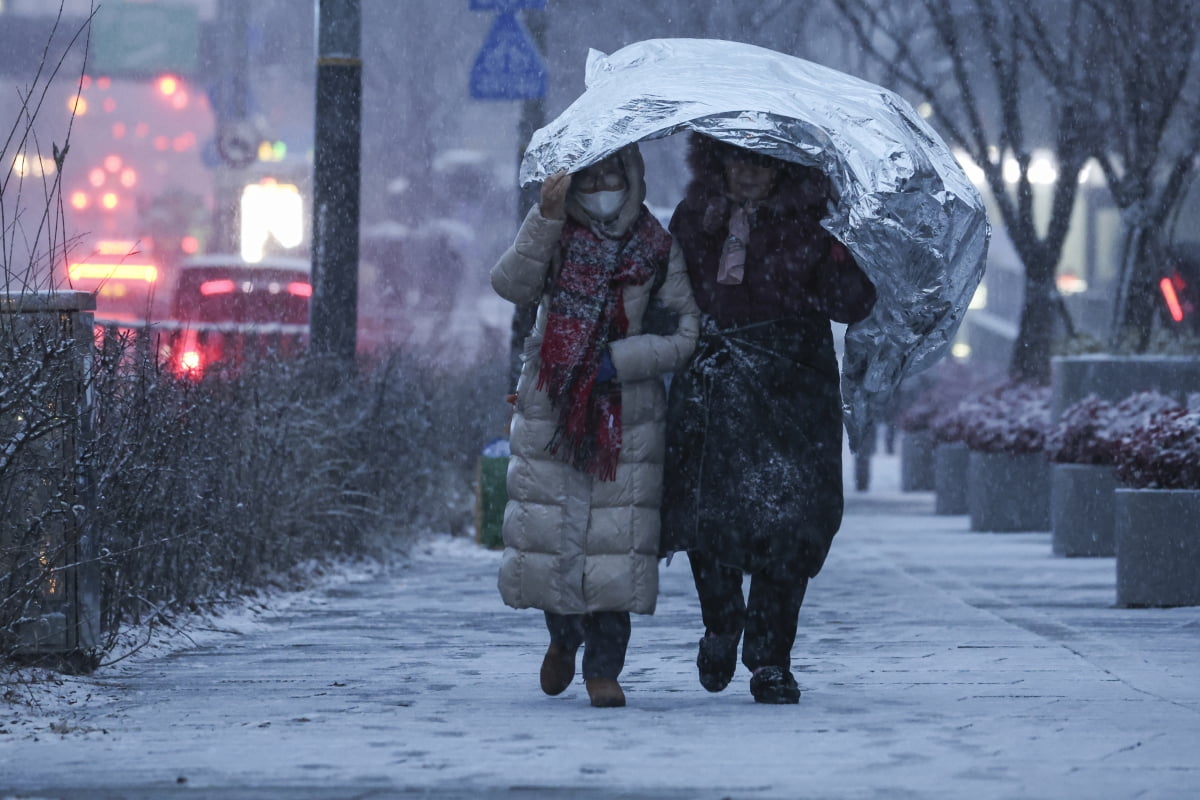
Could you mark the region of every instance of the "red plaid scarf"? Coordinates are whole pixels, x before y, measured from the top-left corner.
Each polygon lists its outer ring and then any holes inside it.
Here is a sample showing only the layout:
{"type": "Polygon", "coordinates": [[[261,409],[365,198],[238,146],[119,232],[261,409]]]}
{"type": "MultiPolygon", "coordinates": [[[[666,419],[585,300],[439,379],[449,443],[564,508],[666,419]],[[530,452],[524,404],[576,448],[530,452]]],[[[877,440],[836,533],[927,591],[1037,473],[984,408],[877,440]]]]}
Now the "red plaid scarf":
{"type": "Polygon", "coordinates": [[[547,449],[568,463],[603,480],[614,480],[621,447],[621,391],[596,391],[600,355],[607,343],[624,337],[629,329],[621,292],[625,285],[640,285],[654,278],[657,264],[666,264],[673,240],[644,206],[640,216],[620,239],[606,239],[585,226],[568,219],[561,236],[562,263],[552,287],[537,387],[546,392],[560,416],[558,426],[547,449]]]}

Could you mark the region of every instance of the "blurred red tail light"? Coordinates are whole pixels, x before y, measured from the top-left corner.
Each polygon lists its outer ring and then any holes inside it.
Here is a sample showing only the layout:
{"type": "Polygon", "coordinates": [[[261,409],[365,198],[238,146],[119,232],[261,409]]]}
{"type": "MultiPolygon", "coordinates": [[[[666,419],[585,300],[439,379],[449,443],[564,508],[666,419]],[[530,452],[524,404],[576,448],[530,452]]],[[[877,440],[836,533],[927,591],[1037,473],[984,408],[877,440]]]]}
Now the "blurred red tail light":
{"type": "Polygon", "coordinates": [[[233,281],[228,279],[219,279],[206,281],[200,284],[199,289],[200,295],[209,296],[220,294],[232,293],[235,289],[235,285],[233,281]]]}
{"type": "Polygon", "coordinates": [[[206,363],[206,359],[200,345],[198,333],[194,330],[186,330],[177,336],[174,361],[175,371],[179,376],[197,380],[202,377],[206,363]]]}
{"type": "Polygon", "coordinates": [[[1171,317],[1176,322],[1182,322],[1185,315],[1177,293],[1175,284],[1170,277],[1165,277],[1161,279],[1159,286],[1171,317]]]}
{"type": "Polygon", "coordinates": [[[203,359],[199,351],[192,350],[183,352],[180,356],[179,361],[181,371],[190,375],[194,374],[198,375],[202,371],[203,359]]]}

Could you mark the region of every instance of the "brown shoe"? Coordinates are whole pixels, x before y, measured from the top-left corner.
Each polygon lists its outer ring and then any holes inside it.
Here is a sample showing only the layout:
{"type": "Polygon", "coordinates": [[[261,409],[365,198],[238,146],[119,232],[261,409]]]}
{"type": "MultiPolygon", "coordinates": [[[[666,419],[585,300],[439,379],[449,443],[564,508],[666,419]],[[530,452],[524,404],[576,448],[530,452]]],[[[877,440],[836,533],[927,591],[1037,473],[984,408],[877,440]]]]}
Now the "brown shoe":
{"type": "Polygon", "coordinates": [[[554,696],[560,694],[569,687],[575,675],[575,664],[576,650],[570,650],[551,642],[542,663],[540,673],[540,684],[543,691],[548,695],[554,696]]]}
{"type": "Polygon", "coordinates": [[[616,680],[605,678],[587,678],[585,683],[592,707],[602,707],[600,708],[624,707],[626,703],[624,693],[616,680]]]}

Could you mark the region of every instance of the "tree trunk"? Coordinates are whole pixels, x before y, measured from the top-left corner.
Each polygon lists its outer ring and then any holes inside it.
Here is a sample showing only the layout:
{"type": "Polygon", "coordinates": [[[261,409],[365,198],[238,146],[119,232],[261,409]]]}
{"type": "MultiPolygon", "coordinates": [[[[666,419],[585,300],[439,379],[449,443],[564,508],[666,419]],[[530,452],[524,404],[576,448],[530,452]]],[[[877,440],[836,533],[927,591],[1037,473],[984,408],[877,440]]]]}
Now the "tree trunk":
{"type": "Polygon", "coordinates": [[[1136,352],[1141,353],[1147,350],[1151,341],[1157,297],[1152,265],[1144,262],[1139,264],[1138,271],[1130,287],[1130,291],[1125,310],[1123,327],[1133,335],[1132,344],[1136,352]]]}
{"type": "Polygon", "coordinates": [[[1156,261],[1153,257],[1155,243],[1139,203],[1129,209],[1122,215],[1126,232],[1122,248],[1117,296],[1115,300],[1109,345],[1114,350],[1129,349],[1137,353],[1145,352],[1150,342],[1155,304],[1156,261]]]}
{"type": "Polygon", "coordinates": [[[1010,376],[1013,380],[1047,386],[1050,380],[1050,360],[1058,317],[1062,311],[1061,300],[1055,284],[1055,260],[1040,254],[1024,259],[1026,264],[1023,302],[1017,337],[1014,343],[1009,369],[1010,376]]]}

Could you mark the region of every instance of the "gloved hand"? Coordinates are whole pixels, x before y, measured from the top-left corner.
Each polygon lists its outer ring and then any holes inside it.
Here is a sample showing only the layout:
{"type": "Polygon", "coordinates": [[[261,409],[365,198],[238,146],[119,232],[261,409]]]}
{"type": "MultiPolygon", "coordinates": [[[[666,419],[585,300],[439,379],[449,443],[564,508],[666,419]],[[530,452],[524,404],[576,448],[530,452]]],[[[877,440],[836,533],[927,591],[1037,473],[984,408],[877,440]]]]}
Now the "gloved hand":
{"type": "Polygon", "coordinates": [[[571,175],[560,170],[547,178],[543,183],[540,192],[540,213],[544,218],[558,220],[565,219],[566,215],[565,208],[567,195],[571,184],[571,175]]]}
{"type": "Polygon", "coordinates": [[[616,371],[611,359],[610,352],[605,348],[601,353],[599,360],[598,371],[596,380],[601,383],[616,380],[616,371]]]}

